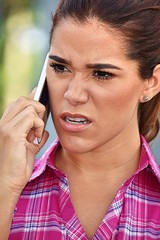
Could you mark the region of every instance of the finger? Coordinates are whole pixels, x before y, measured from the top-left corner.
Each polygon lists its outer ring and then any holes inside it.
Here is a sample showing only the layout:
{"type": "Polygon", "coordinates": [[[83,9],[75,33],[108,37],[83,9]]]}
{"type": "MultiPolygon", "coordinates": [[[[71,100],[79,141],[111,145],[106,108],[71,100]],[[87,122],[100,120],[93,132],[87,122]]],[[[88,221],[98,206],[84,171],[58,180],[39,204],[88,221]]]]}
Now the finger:
{"type": "Polygon", "coordinates": [[[27,136],[27,141],[31,143],[33,143],[35,138],[35,136],[34,129],[31,129],[27,136]]]}
{"type": "Polygon", "coordinates": [[[30,100],[31,99],[35,99],[34,98],[37,87],[35,87],[29,95],[30,100]]]}
{"type": "Polygon", "coordinates": [[[43,133],[43,135],[41,140],[39,144],[39,149],[41,149],[44,145],[48,139],[49,138],[49,134],[48,131],[45,130],[43,133]]]}
{"type": "MultiPolygon", "coordinates": [[[[49,135],[50,134],[46,131],[44,131],[44,133],[41,143],[37,145],[35,144],[26,143],[26,146],[32,151],[28,151],[27,154],[27,159],[28,159],[32,158],[32,154],[36,155],[41,149],[45,144],[48,139],[49,135]]],[[[31,167],[32,169],[32,166],[31,167]]]]}
{"type": "Polygon", "coordinates": [[[6,138],[7,138],[14,142],[20,140],[26,141],[28,134],[31,130],[32,132],[32,138],[34,137],[41,138],[44,128],[44,122],[37,114],[35,110],[32,106],[29,106],[20,113],[13,119],[9,122],[2,125],[4,126],[1,125],[1,132],[3,133],[3,137],[6,138]]]}
{"type": "Polygon", "coordinates": [[[44,121],[40,118],[39,117],[33,106],[28,106],[28,107],[17,116],[16,116],[12,122],[12,126],[15,128],[20,129],[22,129],[20,130],[28,135],[29,132],[32,131],[32,136],[34,132],[34,137],[36,137],[40,138],[42,135],[44,128],[44,121]]]}
{"type": "MultiPolygon", "coordinates": [[[[12,112],[14,117],[13,109],[14,111],[14,106],[16,102],[14,101],[10,103],[6,108],[1,118],[2,120],[10,113],[8,112],[12,112]]],[[[34,97],[37,87],[35,87],[32,91],[29,96],[30,99],[34,99],[34,97]]]]}
{"type": "Polygon", "coordinates": [[[2,116],[1,120],[8,122],[9,121],[13,118],[30,105],[34,107],[38,115],[42,120],[45,112],[45,106],[40,103],[34,100],[32,100],[26,97],[21,97],[15,102],[11,103],[9,107],[7,109],[2,116]]]}
{"type": "Polygon", "coordinates": [[[3,114],[4,115],[2,115],[0,120],[3,121],[11,111],[12,111],[15,104],[15,102],[13,102],[9,104],[5,110],[3,114]]]}
{"type": "Polygon", "coordinates": [[[22,110],[30,105],[34,107],[37,113],[42,120],[45,112],[45,110],[46,110],[44,105],[39,102],[35,100],[33,100],[28,97],[21,96],[16,102],[19,107],[19,110],[22,111],[22,110]]]}

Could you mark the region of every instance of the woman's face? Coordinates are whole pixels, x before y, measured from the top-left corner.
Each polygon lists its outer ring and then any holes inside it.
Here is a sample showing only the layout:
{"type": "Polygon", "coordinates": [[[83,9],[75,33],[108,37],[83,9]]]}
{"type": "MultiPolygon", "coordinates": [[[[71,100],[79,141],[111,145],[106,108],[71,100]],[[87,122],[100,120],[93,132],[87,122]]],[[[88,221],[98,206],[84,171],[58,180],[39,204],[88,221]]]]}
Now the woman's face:
{"type": "Polygon", "coordinates": [[[78,153],[83,153],[93,151],[100,151],[104,149],[111,148],[122,142],[127,142],[135,137],[139,137],[137,119],[137,111],[139,100],[142,95],[145,82],[140,79],[138,72],[138,62],[128,59],[126,54],[127,48],[122,36],[115,30],[103,25],[95,19],[93,19],[84,24],[78,24],[70,20],[61,21],[54,30],[52,38],[48,68],[47,69],[47,78],[50,97],[51,110],[55,126],[63,147],[71,152],[78,153]]]}

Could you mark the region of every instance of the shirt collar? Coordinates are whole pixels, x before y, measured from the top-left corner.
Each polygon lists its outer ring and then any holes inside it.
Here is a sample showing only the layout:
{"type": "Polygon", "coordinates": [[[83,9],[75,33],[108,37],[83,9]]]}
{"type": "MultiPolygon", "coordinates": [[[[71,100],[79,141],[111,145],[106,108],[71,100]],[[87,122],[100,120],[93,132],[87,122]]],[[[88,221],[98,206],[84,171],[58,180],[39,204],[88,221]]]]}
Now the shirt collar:
{"type": "MultiPolygon", "coordinates": [[[[57,149],[60,145],[59,139],[57,137],[48,149],[40,159],[36,159],[34,165],[34,167],[32,175],[29,181],[31,181],[38,177],[39,176],[45,171],[46,167],[47,166],[51,168],[52,168],[56,175],[61,176],[63,175],[64,177],[64,173],[60,170],[56,168],[54,164],[55,154],[57,149]]],[[[141,171],[150,166],[153,172],[160,182],[160,167],[155,160],[155,159],[148,144],[143,136],[141,136],[141,147],[140,162],[139,167],[135,173],[134,175],[139,173],[141,171]]]]}
{"type": "Polygon", "coordinates": [[[41,158],[37,159],[35,159],[33,171],[32,175],[29,181],[31,181],[38,177],[39,176],[45,171],[46,167],[47,166],[48,166],[54,170],[58,175],[62,175],[63,173],[58,169],[54,166],[54,164],[55,154],[57,149],[60,145],[59,139],[57,137],[48,149],[43,155],[41,158]]]}
{"type": "Polygon", "coordinates": [[[141,138],[142,145],[141,156],[141,162],[140,160],[141,167],[144,167],[145,164],[147,168],[147,164],[151,168],[154,174],[157,178],[160,183],[160,167],[156,161],[152,152],[149,145],[146,141],[144,137],[142,135],[141,138]]]}

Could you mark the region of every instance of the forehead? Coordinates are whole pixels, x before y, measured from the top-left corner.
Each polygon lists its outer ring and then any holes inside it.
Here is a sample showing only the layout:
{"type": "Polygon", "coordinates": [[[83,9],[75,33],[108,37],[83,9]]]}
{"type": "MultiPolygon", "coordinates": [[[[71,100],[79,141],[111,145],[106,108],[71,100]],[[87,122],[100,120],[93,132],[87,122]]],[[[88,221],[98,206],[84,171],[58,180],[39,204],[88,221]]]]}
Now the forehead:
{"type": "Polygon", "coordinates": [[[109,25],[103,23],[94,18],[91,18],[84,22],[79,22],[72,19],[63,19],[57,23],[52,36],[51,47],[54,51],[58,51],[63,53],[69,52],[73,54],[79,54],[82,58],[82,55],[86,55],[90,56],[95,54],[98,58],[106,56],[104,55],[116,57],[127,57],[127,43],[125,38],[121,32],[113,28],[109,25]]]}
{"type": "MultiPolygon", "coordinates": [[[[104,23],[100,21],[96,18],[89,18],[85,21],[79,22],[81,21],[71,18],[65,18],[67,19],[62,19],[57,22],[54,28],[52,35],[52,41],[58,29],[63,29],[64,31],[65,27],[68,31],[69,30],[69,28],[72,33],[77,30],[80,31],[84,30],[85,35],[88,36],[87,32],[92,34],[94,36],[96,35],[97,37],[100,36],[107,34],[109,34],[118,39],[119,39],[120,42],[126,44],[126,39],[124,35],[120,30],[121,29],[114,28],[109,24],[104,23]]],[[[84,34],[83,36],[80,37],[84,37],[84,34]]]]}

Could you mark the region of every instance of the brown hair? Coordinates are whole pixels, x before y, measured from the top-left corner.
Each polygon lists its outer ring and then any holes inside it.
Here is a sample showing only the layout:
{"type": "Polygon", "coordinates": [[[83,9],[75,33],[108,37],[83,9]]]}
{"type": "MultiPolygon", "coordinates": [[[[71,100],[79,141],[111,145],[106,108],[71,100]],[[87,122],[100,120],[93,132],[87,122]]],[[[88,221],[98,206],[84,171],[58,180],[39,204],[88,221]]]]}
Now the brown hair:
{"type": "MultiPolygon", "coordinates": [[[[152,77],[153,71],[156,65],[160,63],[160,0],[133,0],[135,1],[127,0],[60,0],[59,5],[53,19],[53,24],[51,30],[51,34],[50,38],[52,38],[52,34],[55,27],[61,19],[73,19],[79,22],[86,22],[88,19],[93,17],[119,31],[126,37],[128,44],[128,57],[139,62],[139,73],[142,79],[146,80],[152,77]]],[[[140,133],[146,138],[149,143],[158,133],[160,126],[159,122],[160,104],[160,92],[155,97],[148,102],[139,104],[138,116],[140,133]]]]}

